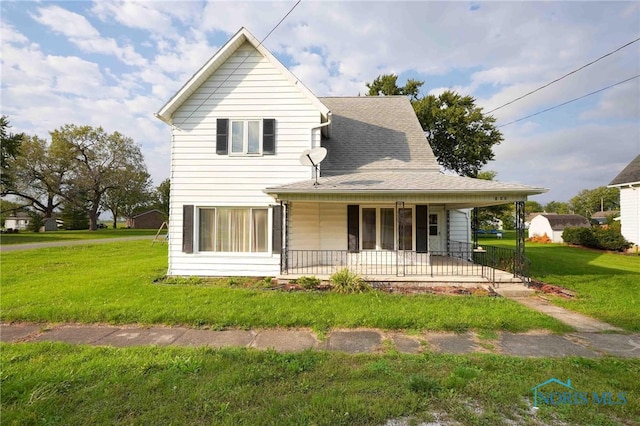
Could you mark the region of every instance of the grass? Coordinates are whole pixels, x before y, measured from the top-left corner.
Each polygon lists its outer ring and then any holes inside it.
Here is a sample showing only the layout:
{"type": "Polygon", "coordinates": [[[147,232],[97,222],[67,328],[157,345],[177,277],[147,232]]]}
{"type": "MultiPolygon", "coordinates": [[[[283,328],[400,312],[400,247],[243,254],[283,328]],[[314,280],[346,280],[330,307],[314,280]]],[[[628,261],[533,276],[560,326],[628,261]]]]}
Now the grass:
{"type": "Polygon", "coordinates": [[[154,236],[158,230],[148,229],[127,229],[121,228],[115,229],[109,228],[107,229],[100,229],[96,231],[89,231],[85,230],[79,231],[59,231],[41,232],[37,233],[24,231],[16,234],[0,234],[0,245],[26,244],[33,243],[63,241],[114,238],[136,236],[154,236]]]}
{"type": "MultiPolygon", "coordinates": [[[[640,256],[606,252],[558,244],[526,243],[526,255],[532,262],[532,277],[537,280],[567,288],[576,292],[578,297],[569,300],[557,297],[550,297],[555,304],[599,319],[629,331],[640,332],[640,256]]],[[[510,247],[515,245],[515,232],[507,232],[502,241],[484,237],[480,244],[510,247]]]]}
{"type": "MultiPolygon", "coordinates": [[[[1,344],[0,358],[2,365],[0,396],[3,424],[187,424],[191,425],[208,424],[235,425],[272,424],[362,425],[383,424],[391,419],[402,419],[412,424],[420,422],[438,422],[468,425],[535,424],[603,425],[636,424],[640,423],[640,401],[637,384],[640,380],[640,360],[563,358],[559,359],[526,359],[483,354],[460,356],[431,354],[403,355],[390,350],[382,355],[353,355],[315,351],[292,354],[235,349],[135,347],[120,349],[104,347],[75,346],[58,343],[1,344]],[[570,380],[577,391],[587,392],[590,399],[593,392],[626,393],[626,405],[542,405],[534,415],[532,387],[552,377],[570,380]]],[[[554,385],[549,385],[544,391],[564,391],[554,385]]]]}
{"type": "Polygon", "coordinates": [[[400,295],[374,291],[357,294],[342,295],[331,292],[286,292],[230,286],[231,281],[171,280],[175,284],[153,283],[166,272],[167,245],[150,245],[148,241],[129,241],[98,245],[78,245],[2,253],[1,321],[10,321],[104,323],[121,324],[127,323],[185,325],[220,329],[227,328],[306,327],[322,332],[339,327],[369,327],[385,329],[466,331],[470,329],[520,332],[533,329],[544,329],[560,332],[570,331],[569,327],[556,320],[506,299],[475,296],[400,295]]]}

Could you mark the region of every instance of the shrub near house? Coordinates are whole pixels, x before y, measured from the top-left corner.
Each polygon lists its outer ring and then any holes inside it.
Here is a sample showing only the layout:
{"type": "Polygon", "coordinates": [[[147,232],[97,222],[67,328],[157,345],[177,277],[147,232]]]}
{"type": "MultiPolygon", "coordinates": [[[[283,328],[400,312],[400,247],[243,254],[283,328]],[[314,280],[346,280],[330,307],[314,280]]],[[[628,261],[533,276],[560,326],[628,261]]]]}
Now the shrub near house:
{"type": "Polygon", "coordinates": [[[565,243],[579,245],[586,247],[606,250],[623,251],[632,246],[622,235],[618,226],[612,226],[604,227],[596,226],[598,227],[582,228],[572,227],[566,228],[563,232],[562,237],[565,243]]]}

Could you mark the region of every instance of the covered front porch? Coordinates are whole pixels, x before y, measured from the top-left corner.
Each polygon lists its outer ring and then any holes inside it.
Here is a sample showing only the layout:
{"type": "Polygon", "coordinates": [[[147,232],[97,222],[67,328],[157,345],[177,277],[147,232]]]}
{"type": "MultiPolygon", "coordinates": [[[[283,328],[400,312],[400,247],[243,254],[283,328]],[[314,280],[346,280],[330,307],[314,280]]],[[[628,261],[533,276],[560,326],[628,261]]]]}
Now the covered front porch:
{"type": "Polygon", "coordinates": [[[447,251],[433,251],[425,253],[404,250],[390,251],[369,251],[352,253],[347,250],[287,250],[283,253],[281,279],[291,280],[304,276],[313,276],[326,281],[336,272],[345,268],[363,277],[369,282],[380,283],[410,284],[472,286],[490,283],[497,287],[502,283],[522,283],[528,281],[528,262],[524,259],[525,265],[519,265],[515,250],[489,246],[473,248],[473,243],[453,242],[455,247],[447,251]]]}
{"type": "Polygon", "coordinates": [[[524,202],[529,194],[540,193],[538,189],[515,184],[507,184],[428,172],[380,172],[321,177],[318,183],[307,181],[264,190],[280,204],[278,220],[282,227],[281,276],[292,278],[303,276],[327,277],[345,267],[370,281],[453,282],[528,282],[528,261],[524,255],[524,202]],[[480,247],[477,243],[477,224],[472,224],[472,210],[475,208],[508,203],[515,203],[516,248],[480,247]]]}

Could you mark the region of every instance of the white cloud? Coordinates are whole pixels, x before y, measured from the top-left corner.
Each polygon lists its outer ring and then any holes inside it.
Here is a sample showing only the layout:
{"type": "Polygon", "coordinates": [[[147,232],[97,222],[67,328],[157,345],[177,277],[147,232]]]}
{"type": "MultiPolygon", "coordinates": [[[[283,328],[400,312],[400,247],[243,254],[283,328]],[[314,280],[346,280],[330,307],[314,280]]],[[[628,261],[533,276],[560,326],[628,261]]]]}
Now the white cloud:
{"type": "Polygon", "coordinates": [[[84,16],[78,14],[57,6],[39,7],[38,14],[32,16],[34,20],[41,24],[46,26],[56,33],[64,35],[74,44],[84,51],[90,53],[98,53],[108,55],[113,55],[127,65],[142,66],[146,65],[147,61],[140,55],[135,50],[132,46],[128,45],[120,47],[115,39],[101,37],[99,33],[84,16]]]}

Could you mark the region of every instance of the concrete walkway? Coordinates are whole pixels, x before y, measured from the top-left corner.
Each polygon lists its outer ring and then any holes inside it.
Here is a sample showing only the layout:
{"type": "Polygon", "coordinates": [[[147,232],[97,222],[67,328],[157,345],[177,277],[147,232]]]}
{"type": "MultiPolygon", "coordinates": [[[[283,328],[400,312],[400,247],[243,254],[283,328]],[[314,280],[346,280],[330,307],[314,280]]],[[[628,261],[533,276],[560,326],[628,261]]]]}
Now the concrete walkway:
{"type": "Polygon", "coordinates": [[[624,330],[599,320],[555,305],[548,301],[534,295],[531,296],[504,296],[527,307],[552,317],[570,326],[579,332],[599,332],[608,331],[620,332],[624,330]]]}
{"type": "Polygon", "coordinates": [[[0,252],[6,252],[53,247],[67,246],[89,244],[97,244],[113,242],[147,239],[150,241],[155,237],[147,235],[145,236],[139,236],[123,237],[109,238],[78,240],[66,240],[50,242],[43,242],[19,244],[4,245],[0,244],[0,252]]]}
{"type": "Polygon", "coordinates": [[[562,336],[541,332],[533,332],[520,334],[500,333],[491,339],[483,339],[474,333],[457,334],[427,332],[415,335],[371,329],[334,330],[321,341],[312,331],[297,329],[231,330],[218,331],[194,329],[182,327],[149,327],[65,324],[53,325],[26,323],[4,324],[0,325],[0,341],[17,343],[53,341],[100,346],[124,347],[146,345],[171,346],[245,347],[264,350],[271,349],[282,352],[296,352],[309,349],[347,352],[352,353],[382,353],[390,349],[413,354],[428,352],[450,354],[489,353],[528,357],[552,357],[575,356],[587,357],[612,356],[631,358],[640,358],[640,334],[605,334],[578,332],[562,336]]]}

